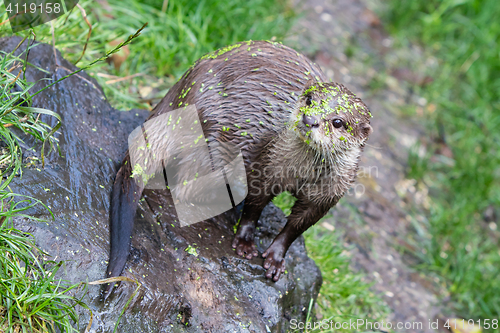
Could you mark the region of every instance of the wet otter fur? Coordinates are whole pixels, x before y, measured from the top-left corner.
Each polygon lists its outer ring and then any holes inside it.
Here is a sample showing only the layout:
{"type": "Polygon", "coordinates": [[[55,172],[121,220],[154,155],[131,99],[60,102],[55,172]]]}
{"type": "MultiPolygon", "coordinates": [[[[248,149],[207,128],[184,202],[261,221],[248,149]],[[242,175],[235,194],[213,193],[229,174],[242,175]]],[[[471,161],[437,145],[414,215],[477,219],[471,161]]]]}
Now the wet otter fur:
{"type": "MultiPolygon", "coordinates": [[[[202,57],[180,79],[154,109],[150,119],[179,108],[195,105],[201,122],[203,132],[209,148],[221,143],[230,143],[241,150],[246,170],[248,189],[240,222],[232,245],[237,254],[248,259],[258,255],[254,242],[256,224],[264,207],[277,195],[284,191],[290,191],[297,199],[285,227],[262,255],[265,259],[266,277],[277,281],[285,269],[285,253],[294,240],[323,216],[335,205],[353,183],[362,149],[372,129],[369,124],[371,115],[365,104],[340,83],[329,83],[319,67],[294,50],[279,43],[260,41],[248,41],[229,46],[202,57]]],[[[112,193],[110,219],[110,257],[107,277],[120,276],[128,257],[135,211],[143,189],[133,178],[133,170],[128,152],[117,174],[112,193]]],[[[199,159],[198,164],[210,163],[199,159]]]]}

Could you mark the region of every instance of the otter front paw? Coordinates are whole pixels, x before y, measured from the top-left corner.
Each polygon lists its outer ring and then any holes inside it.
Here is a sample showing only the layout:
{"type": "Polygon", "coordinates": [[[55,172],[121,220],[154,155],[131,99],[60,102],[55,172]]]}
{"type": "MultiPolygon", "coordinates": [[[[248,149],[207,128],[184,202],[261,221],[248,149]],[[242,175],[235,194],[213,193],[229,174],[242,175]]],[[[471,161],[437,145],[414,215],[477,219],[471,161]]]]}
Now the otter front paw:
{"type": "Polygon", "coordinates": [[[267,270],[265,276],[270,279],[272,278],[274,282],[278,281],[281,275],[285,270],[285,260],[282,253],[281,249],[274,249],[272,244],[262,255],[265,259],[263,266],[267,270]]]}
{"type": "Polygon", "coordinates": [[[247,259],[252,259],[252,258],[257,256],[258,252],[254,243],[253,239],[249,240],[242,237],[235,236],[234,241],[233,239],[232,247],[236,249],[236,253],[240,256],[244,257],[247,259]]]}

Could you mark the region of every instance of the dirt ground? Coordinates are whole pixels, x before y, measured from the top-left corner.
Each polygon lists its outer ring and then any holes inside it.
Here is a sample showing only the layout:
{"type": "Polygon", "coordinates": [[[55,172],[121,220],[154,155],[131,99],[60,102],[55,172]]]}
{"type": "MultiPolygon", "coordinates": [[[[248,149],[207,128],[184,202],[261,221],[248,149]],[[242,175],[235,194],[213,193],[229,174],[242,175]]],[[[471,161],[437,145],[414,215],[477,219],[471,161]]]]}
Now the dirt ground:
{"type": "Polygon", "coordinates": [[[400,331],[411,332],[433,332],[428,323],[442,317],[437,295],[443,296],[444,292],[431,277],[424,276],[411,268],[414,259],[407,255],[403,256],[401,249],[415,250],[407,240],[415,235],[415,225],[423,221],[424,217],[415,212],[409,213],[409,206],[420,205],[424,207],[429,199],[425,189],[417,189],[413,180],[404,178],[409,148],[423,138],[423,126],[403,113],[406,106],[415,105],[419,108],[428,107],[426,100],[412,93],[408,83],[424,84],[430,77],[414,72],[405,65],[416,61],[428,64],[427,71],[436,63],[431,59],[426,59],[417,46],[393,48],[393,42],[376,13],[382,10],[381,4],[370,0],[307,0],[300,4],[305,10],[290,41],[320,65],[330,78],[345,85],[364,100],[373,113],[372,125],[374,130],[363,155],[358,184],[352,193],[344,198],[334,211],[334,216],[327,221],[343,233],[346,242],[355,245],[351,262],[354,269],[365,271],[370,282],[375,282],[373,289],[382,295],[393,312],[387,320],[406,323],[422,323],[422,328],[413,328],[400,331]]]}

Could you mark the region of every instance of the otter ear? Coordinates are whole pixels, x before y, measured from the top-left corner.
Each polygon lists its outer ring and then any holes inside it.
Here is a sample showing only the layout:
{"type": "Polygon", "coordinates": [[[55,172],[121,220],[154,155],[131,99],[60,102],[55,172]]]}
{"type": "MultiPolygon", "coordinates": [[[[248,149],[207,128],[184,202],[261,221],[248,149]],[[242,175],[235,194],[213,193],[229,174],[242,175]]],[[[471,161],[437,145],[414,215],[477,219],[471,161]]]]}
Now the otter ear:
{"type": "Polygon", "coordinates": [[[314,78],[310,77],[308,77],[308,79],[305,86],[307,87],[305,89],[309,88],[314,85],[316,85],[320,82],[318,81],[314,78]]]}
{"type": "Polygon", "coordinates": [[[318,85],[319,82],[316,80],[310,77],[309,76],[308,80],[305,85],[300,95],[303,96],[305,92],[314,86],[318,85]]]}
{"type": "Polygon", "coordinates": [[[361,123],[359,126],[361,134],[364,138],[366,138],[373,132],[373,128],[367,123],[361,123]]]}

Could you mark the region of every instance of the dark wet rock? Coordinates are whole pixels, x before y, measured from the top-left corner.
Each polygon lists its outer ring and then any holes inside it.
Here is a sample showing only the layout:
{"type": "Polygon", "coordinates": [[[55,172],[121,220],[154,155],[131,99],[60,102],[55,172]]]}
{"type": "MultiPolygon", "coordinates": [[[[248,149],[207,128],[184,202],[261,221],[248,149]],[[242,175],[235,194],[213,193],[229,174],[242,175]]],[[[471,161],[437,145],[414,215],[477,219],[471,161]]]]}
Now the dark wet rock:
{"type": "MultiPolygon", "coordinates": [[[[142,287],[121,320],[118,332],[286,332],[291,319],[305,320],[311,298],[316,298],[321,284],[321,275],[313,261],[307,257],[302,236],[291,246],[286,257],[288,273],[276,283],[265,279],[261,257],[249,261],[237,257],[231,247],[237,213],[232,210],[215,218],[183,228],[179,226],[170,196],[164,191],[145,191],[137,212],[131,254],[123,275],[140,281],[142,287]]],[[[82,72],[46,90],[34,98],[34,106],[53,110],[62,116],[62,126],[57,134],[62,154],[53,151],[47,156],[44,169],[39,163],[24,169],[22,178],[16,178],[11,187],[14,192],[32,196],[43,201],[54,213],[55,219],[51,220],[47,210],[40,205],[30,211],[31,215],[47,219],[47,224],[21,219],[15,221],[17,227],[33,234],[39,246],[46,251],[56,260],[66,260],[63,277],[73,282],[98,280],[104,278],[108,255],[108,212],[111,187],[119,162],[125,153],[128,134],[148,116],[144,110],[116,111],[108,104],[97,82],[82,72]]],[[[92,332],[111,332],[120,313],[136,286],[132,283],[122,283],[105,306],[98,301],[100,286],[90,286],[83,300],[90,306],[94,315],[92,332]]],[[[37,82],[34,92],[75,69],[48,45],[40,44],[30,50],[29,60],[35,67],[28,67],[27,80],[37,82]],[[39,71],[36,66],[49,72],[39,71]]],[[[260,223],[257,240],[259,252],[263,252],[287,221],[281,211],[271,204],[264,210],[260,223]]],[[[27,147],[35,147],[24,151],[24,158],[32,156],[40,158],[41,145],[28,137],[24,137],[27,147]]],[[[20,38],[0,39],[0,50],[10,52],[19,42],[20,38]]],[[[82,327],[89,321],[89,314],[81,309],[82,327]]],[[[57,124],[57,119],[42,115],[42,120],[52,125],[57,124]]]]}

